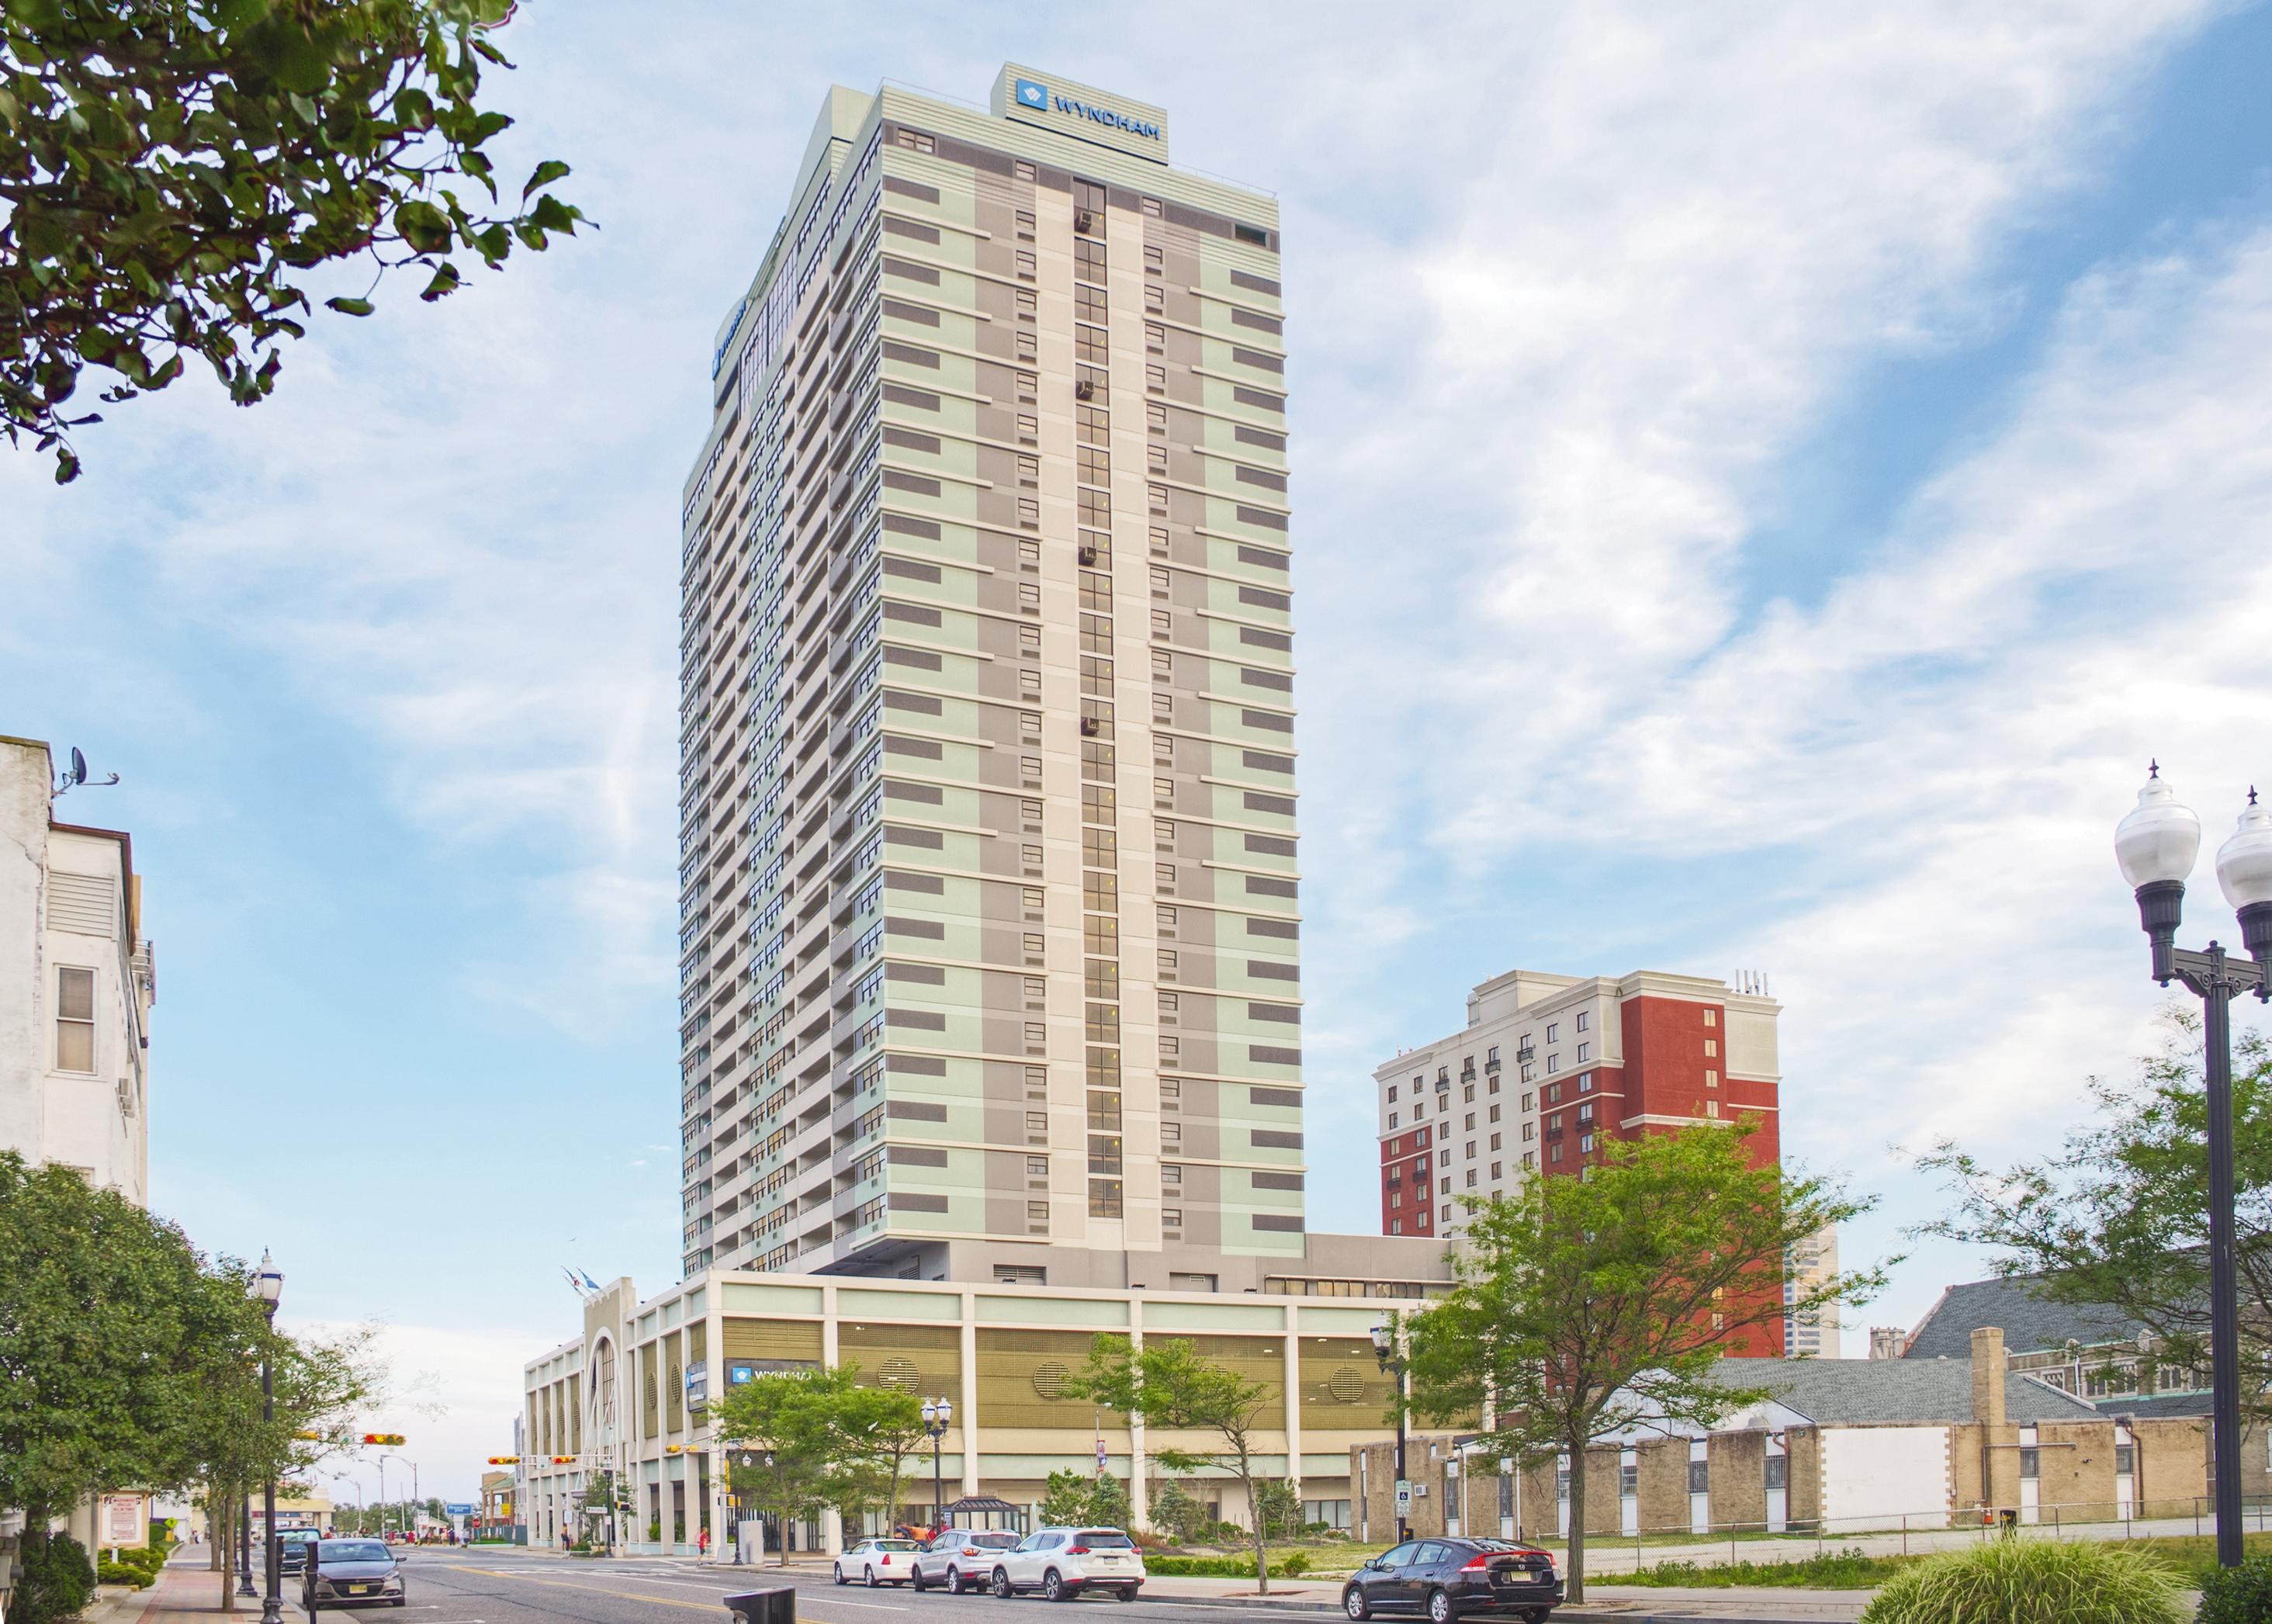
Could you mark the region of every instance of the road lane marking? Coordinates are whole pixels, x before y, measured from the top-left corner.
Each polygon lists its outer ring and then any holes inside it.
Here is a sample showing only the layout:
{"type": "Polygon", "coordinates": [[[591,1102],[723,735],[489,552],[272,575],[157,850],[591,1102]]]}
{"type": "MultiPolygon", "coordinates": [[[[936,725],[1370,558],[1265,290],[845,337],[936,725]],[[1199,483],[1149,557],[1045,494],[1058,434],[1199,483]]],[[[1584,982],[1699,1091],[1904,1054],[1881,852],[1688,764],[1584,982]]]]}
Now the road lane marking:
{"type": "Polygon", "coordinates": [[[611,1590],[599,1586],[536,1578],[527,1575],[493,1569],[467,1568],[463,1571],[486,1574],[553,1588],[563,1588],[630,1599],[641,1599],[657,1604],[714,1613],[715,1606],[684,1601],[678,1598],[656,1597],[634,1591],[611,1590]]]}

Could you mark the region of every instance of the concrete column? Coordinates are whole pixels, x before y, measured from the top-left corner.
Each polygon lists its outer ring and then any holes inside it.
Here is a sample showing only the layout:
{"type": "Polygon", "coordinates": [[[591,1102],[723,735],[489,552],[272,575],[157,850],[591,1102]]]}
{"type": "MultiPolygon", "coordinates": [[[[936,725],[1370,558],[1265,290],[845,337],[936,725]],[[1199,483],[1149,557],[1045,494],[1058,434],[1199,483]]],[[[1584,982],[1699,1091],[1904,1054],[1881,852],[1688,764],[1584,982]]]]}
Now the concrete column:
{"type": "MultiPolygon", "coordinates": [[[[837,1287],[832,1283],[826,1283],[821,1287],[823,1298],[822,1344],[821,1355],[824,1366],[833,1370],[839,1362],[837,1287]]],[[[820,1518],[824,1551],[833,1556],[843,1550],[843,1534],[841,1514],[833,1508],[825,1508],[820,1518]]]]}
{"type": "Polygon", "coordinates": [[[1284,1407],[1284,1429],[1288,1462],[1287,1477],[1298,1500],[1301,1490],[1303,1442],[1299,1396],[1299,1342],[1297,1310],[1289,1298],[1286,1312],[1287,1330],[1282,1341],[1284,1407]]]}
{"type": "MultiPolygon", "coordinates": [[[[1140,1529],[1148,1527],[1147,1454],[1146,1429],[1140,1417],[1131,1416],[1131,1478],[1129,1490],[1132,1524],[1140,1529]]],[[[1132,1296],[1129,1307],[1131,1349],[1141,1352],[1143,1300],[1132,1296]]]]}
{"type": "Polygon", "coordinates": [[[961,1373],[957,1419],[961,1464],[962,1494],[974,1496],[980,1493],[979,1435],[977,1416],[977,1345],[975,1304],[975,1293],[966,1289],[961,1294],[960,1354],[961,1373]]]}

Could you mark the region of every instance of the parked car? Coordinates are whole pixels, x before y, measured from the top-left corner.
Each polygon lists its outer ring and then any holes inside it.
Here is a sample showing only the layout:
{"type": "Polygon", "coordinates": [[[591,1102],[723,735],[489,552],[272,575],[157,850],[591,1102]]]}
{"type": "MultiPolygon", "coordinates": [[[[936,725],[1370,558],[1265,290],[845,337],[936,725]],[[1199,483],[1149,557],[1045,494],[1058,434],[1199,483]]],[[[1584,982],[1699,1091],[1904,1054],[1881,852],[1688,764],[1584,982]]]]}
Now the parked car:
{"type": "Polygon", "coordinates": [[[922,1591],[933,1583],[943,1584],[949,1593],[959,1595],[990,1586],[991,1565],[999,1554],[1015,1548],[1020,1537],[1013,1531],[945,1529],[912,1559],[910,1581],[912,1589],[922,1591]]]}
{"type": "Polygon", "coordinates": [[[1405,1542],[1365,1562],[1345,1585],[1341,1598],[1347,1617],[1360,1623],[1379,1613],[1424,1613],[1432,1624],[1452,1624],[1455,1619],[1475,1615],[1513,1617],[1537,1624],[1564,1600],[1564,1588],[1550,1553],[1517,1542],[1485,1538],[1442,1538],[1405,1542]]]}
{"type": "Polygon", "coordinates": [[[862,1539],[841,1553],[833,1565],[833,1582],[840,1585],[849,1583],[855,1575],[870,1587],[888,1583],[895,1584],[908,1582],[911,1573],[911,1558],[922,1550],[922,1541],[897,1537],[872,1537],[862,1539]]]}
{"type": "Polygon", "coordinates": [[[304,1569],[308,1548],[323,1538],[317,1530],[288,1529],[279,1532],[280,1572],[286,1574],[299,1574],[304,1569]]]}
{"type": "Polygon", "coordinates": [[[312,1545],[303,1568],[303,1608],[311,1617],[323,1608],[377,1603],[400,1607],[407,1605],[400,1565],[393,1551],[383,1540],[365,1538],[325,1539],[312,1545]]]}
{"type": "Polygon", "coordinates": [[[1008,1551],[998,1553],[990,1572],[990,1587],[998,1598],[1036,1590],[1051,1601],[1071,1601],[1087,1587],[1110,1590],[1121,1601],[1134,1601],[1146,1577],[1141,1553],[1125,1531],[1116,1529],[1063,1527],[1038,1529],[1008,1551]]]}

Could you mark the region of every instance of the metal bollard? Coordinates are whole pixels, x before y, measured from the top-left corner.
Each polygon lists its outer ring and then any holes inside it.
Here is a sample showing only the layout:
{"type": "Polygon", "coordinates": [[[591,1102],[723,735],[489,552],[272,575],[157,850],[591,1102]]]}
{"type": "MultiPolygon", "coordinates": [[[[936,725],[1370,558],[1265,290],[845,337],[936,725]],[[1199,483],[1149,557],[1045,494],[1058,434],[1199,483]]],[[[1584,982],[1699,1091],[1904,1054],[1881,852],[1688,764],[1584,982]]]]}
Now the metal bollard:
{"type": "Polygon", "coordinates": [[[796,1624],[796,1589],[792,1586],[778,1586],[726,1595],[721,1599],[736,1620],[744,1624],[796,1624]]]}

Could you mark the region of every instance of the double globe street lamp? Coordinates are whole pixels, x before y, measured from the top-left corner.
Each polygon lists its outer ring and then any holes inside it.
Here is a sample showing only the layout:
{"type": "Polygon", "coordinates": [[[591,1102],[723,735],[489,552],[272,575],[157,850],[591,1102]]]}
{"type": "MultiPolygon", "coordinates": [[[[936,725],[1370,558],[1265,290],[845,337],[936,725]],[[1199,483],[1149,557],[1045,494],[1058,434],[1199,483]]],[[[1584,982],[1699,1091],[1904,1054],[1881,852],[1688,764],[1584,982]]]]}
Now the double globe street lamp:
{"type": "Polygon", "coordinates": [[[944,1523],[941,1441],[952,1425],[953,1407],[951,1400],[942,1397],[935,1400],[926,1397],[922,1403],[921,1416],[925,1433],[932,1442],[934,1457],[934,1516],[932,1522],[934,1534],[944,1523]]]}
{"type": "Polygon", "coordinates": [[[2155,762],[2134,810],[2118,826],[2114,847],[2121,872],[2134,889],[2142,927],[2150,939],[2152,978],[2164,986],[2179,980],[2203,1001],[2208,1169],[2213,1450],[2217,1561],[2222,1568],[2237,1568],[2243,1560],[2239,1346],[2237,1277],[2230,1006],[2235,996],[2253,992],[2261,1000],[2272,999],[2272,809],[2261,805],[2253,788],[2235,833],[2217,853],[2216,873],[2227,902],[2236,909],[2248,960],[2234,959],[2213,939],[2205,951],[2180,949],[2173,939],[2181,920],[2186,881],[2194,868],[2201,839],[2200,819],[2177,799],[2155,762]]]}

